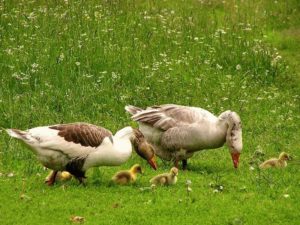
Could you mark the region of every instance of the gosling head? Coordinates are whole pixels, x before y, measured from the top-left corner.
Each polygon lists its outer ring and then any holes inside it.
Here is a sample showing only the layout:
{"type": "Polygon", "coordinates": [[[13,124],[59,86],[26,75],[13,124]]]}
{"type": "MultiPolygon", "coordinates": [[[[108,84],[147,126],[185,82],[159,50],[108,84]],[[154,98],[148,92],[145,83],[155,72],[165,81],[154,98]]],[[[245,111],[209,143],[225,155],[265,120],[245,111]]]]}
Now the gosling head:
{"type": "Polygon", "coordinates": [[[279,155],[279,160],[281,160],[286,161],[290,159],[290,157],[287,153],[283,152],[279,155]]]}
{"type": "Polygon", "coordinates": [[[155,170],[157,169],[157,165],[155,159],[155,155],[154,150],[152,145],[147,142],[144,136],[138,129],[134,129],[134,136],[132,142],[135,150],[137,154],[148,162],[151,167],[155,170]]]}
{"type": "Polygon", "coordinates": [[[171,175],[173,176],[177,176],[178,174],[178,169],[176,167],[172,167],[170,171],[171,175]]]}
{"type": "Polygon", "coordinates": [[[136,164],[132,166],[130,170],[132,172],[130,173],[137,174],[138,173],[143,174],[143,172],[142,167],[138,164],[136,164]]]}

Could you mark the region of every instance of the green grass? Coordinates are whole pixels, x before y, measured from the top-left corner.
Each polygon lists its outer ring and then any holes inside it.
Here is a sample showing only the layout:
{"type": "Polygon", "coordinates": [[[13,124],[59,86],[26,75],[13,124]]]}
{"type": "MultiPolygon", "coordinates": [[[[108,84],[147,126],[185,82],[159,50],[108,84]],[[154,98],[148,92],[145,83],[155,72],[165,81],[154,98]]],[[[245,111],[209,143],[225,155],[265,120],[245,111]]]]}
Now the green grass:
{"type": "MultiPolygon", "coordinates": [[[[137,126],[124,111],[124,105],[130,104],[142,107],[155,104],[171,103],[198,106],[217,114],[228,109],[236,111],[242,117],[244,145],[240,168],[234,171],[227,147],[198,153],[189,161],[189,171],[179,173],[179,180],[176,186],[149,191],[140,191],[141,187],[149,186],[149,179],[156,174],[136,154],[126,164],[115,168],[95,168],[88,172],[88,183],[86,187],[79,186],[75,181],[60,183],[50,188],[44,185],[43,181],[48,172],[44,171],[31,152],[17,141],[10,139],[5,133],[0,133],[0,224],[70,224],[69,218],[73,215],[85,216],[85,224],[172,224],[176,223],[213,224],[299,224],[299,156],[300,115],[299,14],[300,6],[297,0],[285,1],[208,1],[70,1],[0,1],[0,127],[25,129],[41,125],[82,121],[94,123],[115,131],[127,125],[137,126]],[[285,170],[258,171],[249,169],[249,160],[256,149],[264,150],[266,157],[277,156],[282,150],[292,154],[296,163],[291,163],[285,170]],[[136,162],[141,163],[147,173],[140,177],[135,185],[122,187],[111,185],[110,178],[118,170],[128,168],[136,162]],[[185,185],[187,178],[192,181],[192,192],[188,198],[185,185]],[[225,188],[222,192],[214,193],[215,188],[221,185],[225,188]],[[13,171],[14,177],[6,176],[13,171]]],[[[169,170],[170,164],[159,161],[159,173],[169,170]]]]}

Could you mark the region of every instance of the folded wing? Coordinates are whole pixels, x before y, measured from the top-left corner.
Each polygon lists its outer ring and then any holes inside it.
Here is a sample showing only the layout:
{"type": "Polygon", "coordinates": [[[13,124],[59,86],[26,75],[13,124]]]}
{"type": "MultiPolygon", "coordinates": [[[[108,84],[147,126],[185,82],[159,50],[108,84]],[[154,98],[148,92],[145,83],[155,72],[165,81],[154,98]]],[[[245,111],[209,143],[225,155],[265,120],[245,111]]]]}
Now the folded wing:
{"type": "Polygon", "coordinates": [[[133,115],[132,118],[135,121],[144,123],[153,127],[158,128],[165,131],[173,127],[178,126],[183,126],[195,123],[199,123],[208,117],[211,119],[215,119],[215,116],[209,112],[203,109],[194,107],[181,106],[172,104],[163,105],[149,107],[145,110],[137,110],[135,107],[135,110],[130,110],[130,106],[127,106],[125,109],[133,115]]]}

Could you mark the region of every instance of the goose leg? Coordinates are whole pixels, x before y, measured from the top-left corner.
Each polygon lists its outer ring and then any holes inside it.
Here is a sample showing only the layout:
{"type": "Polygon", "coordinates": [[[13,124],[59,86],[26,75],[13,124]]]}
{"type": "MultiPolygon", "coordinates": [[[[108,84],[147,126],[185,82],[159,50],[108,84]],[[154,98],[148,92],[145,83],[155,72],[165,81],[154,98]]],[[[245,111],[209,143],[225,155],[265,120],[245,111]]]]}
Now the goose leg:
{"type": "Polygon", "coordinates": [[[81,185],[85,186],[85,178],[87,177],[83,176],[85,177],[76,177],[80,184],[83,184],[81,185]]]}
{"type": "Polygon", "coordinates": [[[55,182],[55,181],[58,171],[52,171],[50,175],[50,177],[49,175],[45,182],[48,186],[52,186],[55,182]]]}
{"type": "Polygon", "coordinates": [[[182,162],[182,168],[183,170],[187,170],[187,159],[183,159],[182,162]]]}

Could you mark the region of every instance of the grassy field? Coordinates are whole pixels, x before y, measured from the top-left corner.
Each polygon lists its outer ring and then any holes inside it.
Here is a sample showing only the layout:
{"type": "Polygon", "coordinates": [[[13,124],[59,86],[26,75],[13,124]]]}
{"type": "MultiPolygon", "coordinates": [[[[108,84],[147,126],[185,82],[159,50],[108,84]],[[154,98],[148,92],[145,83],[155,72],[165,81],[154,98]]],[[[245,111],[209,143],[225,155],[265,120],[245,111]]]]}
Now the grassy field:
{"type": "MultiPolygon", "coordinates": [[[[86,188],[74,181],[59,183],[52,187],[44,186],[43,181],[47,173],[37,161],[32,153],[16,140],[12,140],[4,133],[0,133],[0,224],[71,224],[69,218],[73,215],[83,216],[86,224],[272,224],[299,224],[300,172],[300,94],[300,4],[298,0],[278,1],[265,0],[223,1],[214,0],[162,1],[27,1],[1,0],[0,5],[0,127],[25,129],[41,125],[83,121],[103,126],[115,132],[126,125],[137,126],[125,112],[124,106],[130,104],[142,107],[155,104],[173,103],[203,107],[217,115],[228,109],[236,111],[242,118],[244,147],[239,170],[233,168],[227,147],[197,153],[189,162],[189,170],[179,173],[178,183],[172,187],[148,190],[149,180],[155,173],[136,154],[125,164],[119,167],[90,169],[86,188]],[[266,158],[277,156],[282,150],[291,153],[293,160],[286,169],[261,171],[255,167],[252,171],[249,163],[255,150],[263,151],[266,158]],[[110,184],[110,178],[118,170],[128,168],[135,163],[139,163],[145,168],[145,175],[140,177],[135,185],[118,187],[110,184]],[[185,184],[187,179],[192,181],[192,192],[188,194],[185,184]]],[[[170,170],[171,164],[159,160],[159,173],[170,170]]]]}

